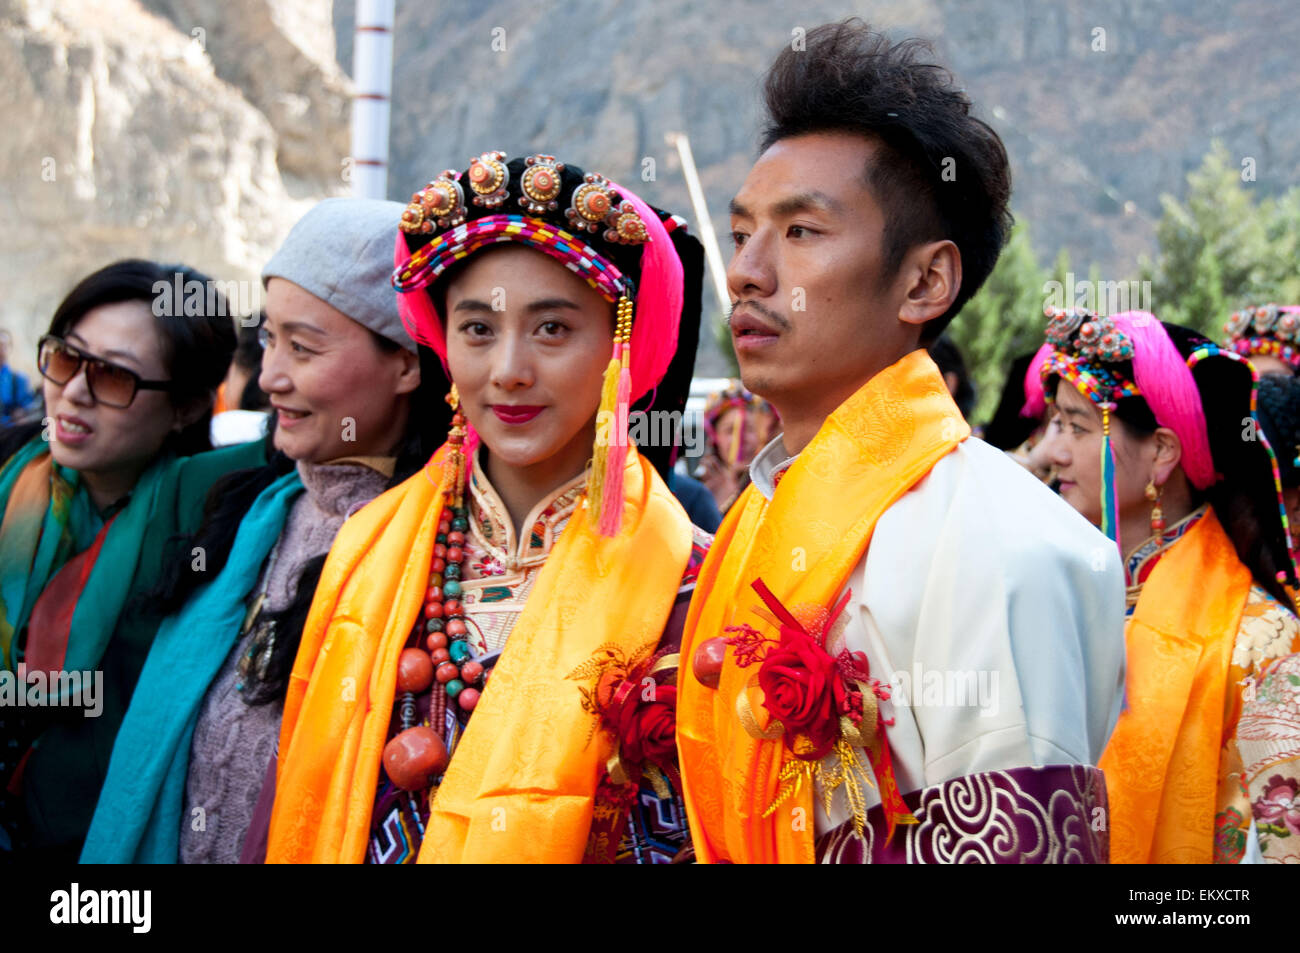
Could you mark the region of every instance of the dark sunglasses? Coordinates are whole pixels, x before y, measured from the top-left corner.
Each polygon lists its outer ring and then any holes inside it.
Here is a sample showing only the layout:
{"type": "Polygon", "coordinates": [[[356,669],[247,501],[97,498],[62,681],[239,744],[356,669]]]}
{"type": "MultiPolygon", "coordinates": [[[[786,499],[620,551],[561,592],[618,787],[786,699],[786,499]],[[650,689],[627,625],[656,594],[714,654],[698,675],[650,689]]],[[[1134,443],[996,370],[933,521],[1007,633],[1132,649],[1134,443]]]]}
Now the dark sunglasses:
{"type": "Polygon", "coordinates": [[[58,385],[67,385],[85,366],[87,389],[95,401],[109,407],[122,409],[129,407],[139,390],[172,391],[174,382],[145,380],[128,368],[89,354],[54,335],[44,335],[38,343],[38,368],[43,377],[58,385]]]}

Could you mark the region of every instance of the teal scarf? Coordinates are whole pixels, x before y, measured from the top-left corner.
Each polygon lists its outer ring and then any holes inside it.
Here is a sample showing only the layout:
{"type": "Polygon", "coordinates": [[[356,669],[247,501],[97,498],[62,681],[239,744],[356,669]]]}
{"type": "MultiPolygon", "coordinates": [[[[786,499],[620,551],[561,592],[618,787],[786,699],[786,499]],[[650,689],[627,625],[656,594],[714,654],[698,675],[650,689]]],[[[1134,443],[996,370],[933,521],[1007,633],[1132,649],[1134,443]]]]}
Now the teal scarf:
{"type": "MultiPolygon", "coordinates": [[[[4,514],[0,535],[0,669],[14,671],[20,658],[19,641],[38,597],[52,578],[72,557],[88,548],[105,526],[78,474],[50,461],[48,444],[39,437],[28,443],[0,469],[0,513],[4,514]],[[30,467],[29,481],[19,480],[30,467]]],[[[64,671],[89,671],[99,666],[135,576],[143,543],[159,490],[174,458],[164,457],[150,466],[138,480],[128,503],[113,519],[74,608],[64,671]]]]}
{"type": "Polygon", "coordinates": [[[181,610],[161,623],[113,749],[107,775],[81,857],[82,863],[177,863],[181,817],[193,733],[202,701],[233,646],[246,611],[246,599],[256,585],[264,563],[284,527],[291,506],[303,487],[296,470],[273,482],[259,495],[241,522],[228,561],[216,578],[197,589],[181,610]]]}

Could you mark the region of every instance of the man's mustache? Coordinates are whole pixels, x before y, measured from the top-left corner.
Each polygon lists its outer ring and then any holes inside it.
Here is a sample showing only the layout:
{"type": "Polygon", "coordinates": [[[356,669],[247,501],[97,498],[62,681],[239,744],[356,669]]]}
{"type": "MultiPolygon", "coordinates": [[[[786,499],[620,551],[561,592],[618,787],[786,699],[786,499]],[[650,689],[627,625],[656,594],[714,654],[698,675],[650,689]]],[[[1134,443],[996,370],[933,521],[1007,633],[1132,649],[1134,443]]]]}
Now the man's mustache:
{"type": "Polygon", "coordinates": [[[778,330],[785,331],[791,329],[791,323],[787,319],[756,301],[738,301],[732,304],[727,317],[727,321],[730,328],[736,312],[742,310],[754,313],[764,318],[774,324],[778,330]]]}

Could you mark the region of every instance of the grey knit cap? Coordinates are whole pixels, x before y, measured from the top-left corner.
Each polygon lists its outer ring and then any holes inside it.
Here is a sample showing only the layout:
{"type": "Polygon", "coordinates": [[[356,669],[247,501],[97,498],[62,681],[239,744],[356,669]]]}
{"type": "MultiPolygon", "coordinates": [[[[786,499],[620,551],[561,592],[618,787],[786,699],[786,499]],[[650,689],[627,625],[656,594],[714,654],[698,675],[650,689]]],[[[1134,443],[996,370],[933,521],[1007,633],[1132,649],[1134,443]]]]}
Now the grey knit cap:
{"type": "Polygon", "coordinates": [[[396,202],[351,198],[329,198],[314,206],[294,227],[262,272],[263,285],[273,276],[289,280],[361,324],[413,353],[417,349],[400,320],[395,291],[391,283],[398,226],[404,206],[396,202]]]}

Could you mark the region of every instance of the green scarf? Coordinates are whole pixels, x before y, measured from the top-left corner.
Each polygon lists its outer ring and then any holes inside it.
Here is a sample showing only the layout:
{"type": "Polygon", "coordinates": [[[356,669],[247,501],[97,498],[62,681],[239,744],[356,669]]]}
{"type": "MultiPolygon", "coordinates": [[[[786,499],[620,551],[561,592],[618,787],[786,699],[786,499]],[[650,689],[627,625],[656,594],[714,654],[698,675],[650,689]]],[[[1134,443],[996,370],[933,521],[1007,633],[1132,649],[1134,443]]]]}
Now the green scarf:
{"type": "MultiPolygon", "coordinates": [[[[88,548],[106,525],[77,472],[52,463],[46,441],[36,437],[15,454],[0,471],[0,510],[4,515],[0,527],[0,665],[13,672],[20,655],[18,647],[36,601],[52,577],[73,557],[88,548]]],[[[68,648],[67,670],[92,670],[101,658],[135,571],[148,512],[166,461],[158,461],[141,476],[129,502],[109,527],[102,549],[78,601],[73,624],[78,637],[68,648]]]]}

